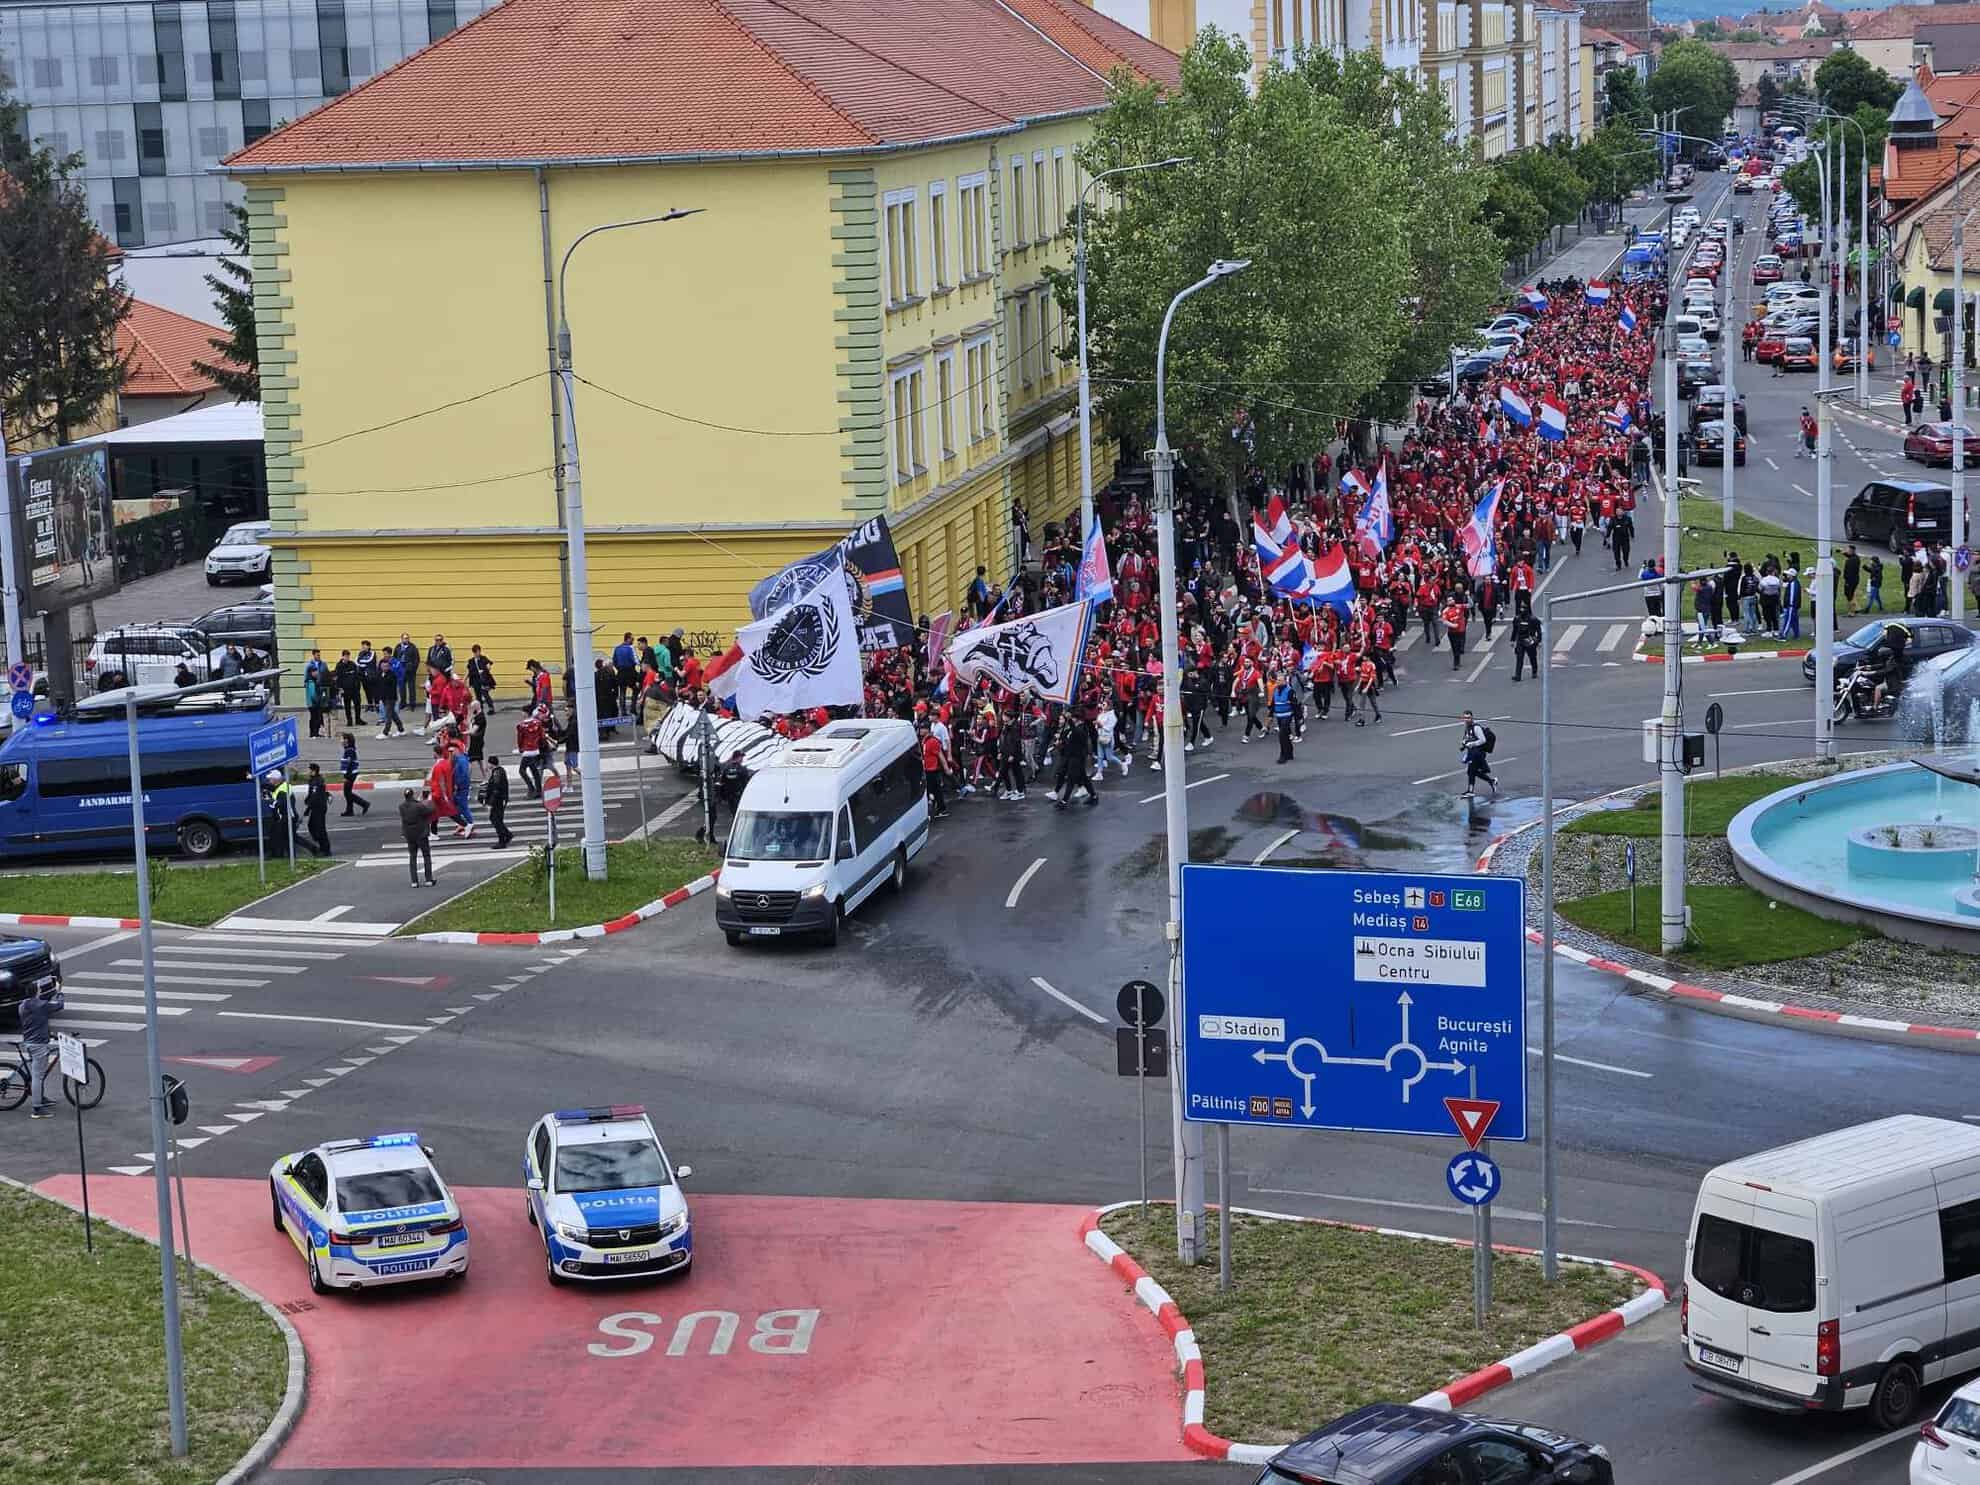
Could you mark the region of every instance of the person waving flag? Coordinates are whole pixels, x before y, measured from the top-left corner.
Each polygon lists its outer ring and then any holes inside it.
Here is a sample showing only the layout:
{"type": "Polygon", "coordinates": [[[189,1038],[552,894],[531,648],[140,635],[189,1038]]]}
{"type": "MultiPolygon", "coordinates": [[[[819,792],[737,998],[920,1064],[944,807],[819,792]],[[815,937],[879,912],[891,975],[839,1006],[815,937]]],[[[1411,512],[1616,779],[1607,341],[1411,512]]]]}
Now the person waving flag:
{"type": "Polygon", "coordinates": [[[1604,416],[1603,421],[1617,432],[1627,432],[1632,425],[1632,417],[1627,399],[1619,399],[1614,408],[1604,416]]]}
{"type": "Polygon", "coordinates": [[[1549,298],[1535,287],[1525,287],[1520,294],[1520,303],[1537,313],[1545,313],[1549,305],[1549,298]]]}
{"type": "Polygon", "coordinates": [[[1618,315],[1618,324],[1621,330],[1627,333],[1634,333],[1637,327],[1637,318],[1629,306],[1625,303],[1621,308],[1618,315]]]}
{"type": "Polygon", "coordinates": [[[1503,485],[1501,481],[1495,483],[1477,505],[1471,518],[1459,534],[1468,572],[1475,578],[1490,576],[1496,571],[1494,544],[1496,511],[1503,485]]]}
{"type": "Polygon", "coordinates": [[[1539,416],[1539,432],[1543,438],[1553,441],[1564,441],[1568,432],[1568,419],[1566,409],[1550,395],[1541,398],[1539,416]]]}
{"type": "Polygon", "coordinates": [[[1508,384],[1502,384],[1499,396],[1501,408],[1510,419],[1522,428],[1530,427],[1534,418],[1530,403],[1514,388],[1508,384]]]}
{"type": "Polygon", "coordinates": [[[1373,491],[1355,521],[1356,535],[1360,548],[1371,559],[1379,559],[1394,537],[1395,531],[1391,507],[1386,462],[1378,468],[1373,491]]]}
{"type": "Polygon", "coordinates": [[[1604,305],[1610,301],[1612,292],[1610,284],[1596,282],[1589,282],[1585,288],[1585,297],[1587,302],[1592,305],[1604,305]]]}

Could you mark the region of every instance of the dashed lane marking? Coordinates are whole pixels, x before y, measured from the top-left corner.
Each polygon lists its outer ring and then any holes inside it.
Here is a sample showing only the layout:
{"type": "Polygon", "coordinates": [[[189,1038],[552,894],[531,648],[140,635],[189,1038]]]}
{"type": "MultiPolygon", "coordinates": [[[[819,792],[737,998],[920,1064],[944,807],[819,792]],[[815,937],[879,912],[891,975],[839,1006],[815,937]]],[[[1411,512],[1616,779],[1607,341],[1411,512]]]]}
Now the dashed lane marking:
{"type": "Polygon", "coordinates": [[[221,1017],[335,1025],[418,1033],[429,1029],[423,1026],[352,1019],[269,1013],[258,1013],[235,1011],[221,1011],[216,1014],[221,1017]]]}

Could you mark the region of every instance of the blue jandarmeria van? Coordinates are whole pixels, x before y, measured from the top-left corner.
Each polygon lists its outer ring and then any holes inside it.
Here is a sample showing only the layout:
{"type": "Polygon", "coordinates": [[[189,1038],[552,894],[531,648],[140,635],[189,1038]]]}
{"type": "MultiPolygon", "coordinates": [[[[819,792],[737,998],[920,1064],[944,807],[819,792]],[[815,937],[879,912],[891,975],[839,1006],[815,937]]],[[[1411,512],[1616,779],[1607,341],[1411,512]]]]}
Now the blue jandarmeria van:
{"type": "MultiPolygon", "coordinates": [[[[32,725],[17,728],[0,749],[0,862],[54,855],[134,856],[127,728],[122,707],[93,707],[86,701],[68,715],[36,718],[32,725]]],[[[137,723],[149,849],[178,849],[191,857],[211,857],[226,843],[253,842],[257,829],[257,791],[249,772],[248,735],[270,721],[263,705],[233,706],[215,699],[141,711],[137,723]]]]}

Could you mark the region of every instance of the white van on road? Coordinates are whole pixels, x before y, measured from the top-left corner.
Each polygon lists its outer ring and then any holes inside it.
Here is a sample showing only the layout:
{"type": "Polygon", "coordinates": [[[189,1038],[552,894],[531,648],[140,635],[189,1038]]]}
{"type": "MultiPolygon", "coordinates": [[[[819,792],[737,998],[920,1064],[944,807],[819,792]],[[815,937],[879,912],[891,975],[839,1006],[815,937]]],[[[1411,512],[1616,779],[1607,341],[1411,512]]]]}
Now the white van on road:
{"type": "Polygon", "coordinates": [[[750,778],[739,803],[715,891],[717,923],[733,947],[752,937],[774,939],[809,934],[835,944],[844,918],[884,884],[904,888],[908,862],[928,845],[930,825],[918,736],[912,724],[894,719],[845,719],[792,744],[750,778]]]}
{"type": "Polygon", "coordinates": [[[1686,1364],[1698,1389],[1779,1412],[1868,1408],[1876,1428],[1893,1431],[1910,1421],[1925,1385],[1980,1368],[1980,1127],[1918,1115],[1902,1115],[1818,1136],[1721,1165],[1703,1178],[1687,1243],[1685,1299],[1680,1313],[1686,1364]]]}

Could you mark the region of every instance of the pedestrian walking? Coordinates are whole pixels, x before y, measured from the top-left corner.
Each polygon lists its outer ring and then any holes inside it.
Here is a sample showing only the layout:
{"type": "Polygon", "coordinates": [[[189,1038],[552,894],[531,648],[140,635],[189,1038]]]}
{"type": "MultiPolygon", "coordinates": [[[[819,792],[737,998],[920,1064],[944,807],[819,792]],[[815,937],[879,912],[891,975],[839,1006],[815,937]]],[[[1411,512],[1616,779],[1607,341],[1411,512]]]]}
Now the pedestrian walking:
{"type": "Polygon", "coordinates": [[[485,712],[492,714],[495,709],[493,698],[496,683],[491,661],[483,652],[479,643],[471,646],[470,657],[466,666],[466,681],[475,699],[485,712]]]}
{"type": "Polygon", "coordinates": [[[948,813],[946,801],[946,767],[941,743],[933,734],[928,723],[923,720],[917,728],[924,772],[924,783],[929,801],[931,817],[935,819],[945,818],[948,813]]]}
{"type": "MultiPolygon", "coordinates": [[[[1361,696],[1374,720],[1379,723],[1382,719],[1378,699],[1381,685],[1378,668],[1372,655],[1365,651],[1356,667],[1356,692],[1361,696]]],[[[1356,716],[1356,726],[1365,726],[1366,718],[1356,716]]]]}
{"type": "Polygon", "coordinates": [[[320,648],[312,648],[304,669],[304,695],[309,714],[309,737],[316,738],[321,737],[324,716],[329,700],[329,692],[332,676],[331,668],[323,658],[320,648]]]}
{"type": "Polygon", "coordinates": [[[1062,810],[1068,806],[1075,791],[1084,789],[1088,807],[1097,806],[1099,800],[1090,773],[1090,762],[1097,748],[1094,726],[1078,709],[1071,709],[1058,739],[1059,769],[1054,798],[1055,808],[1062,810]]]}
{"type": "Polygon", "coordinates": [[[1095,724],[1095,731],[1097,746],[1095,765],[1101,776],[1105,776],[1108,764],[1119,765],[1124,776],[1128,770],[1116,751],[1118,720],[1111,699],[1104,697],[1095,724]]]}
{"type": "Polygon", "coordinates": [[[326,819],[329,803],[329,791],[319,763],[311,762],[308,766],[308,774],[303,808],[309,848],[319,857],[327,857],[333,853],[327,831],[326,819]]]}
{"type": "Polygon", "coordinates": [[[1277,763],[1282,764],[1293,761],[1293,722],[1292,689],[1290,682],[1283,674],[1275,673],[1271,680],[1271,707],[1279,744],[1277,763]]]}
{"type": "Polygon", "coordinates": [[[430,788],[421,788],[416,796],[410,788],[402,798],[399,809],[402,831],[407,846],[411,885],[416,888],[421,885],[420,868],[423,862],[426,886],[436,885],[433,873],[431,838],[437,818],[430,788]]]}
{"type": "Polygon", "coordinates": [[[1865,614],[1874,611],[1881,613],[1886,611],[1881,592],[1884,568],[1881,556],[1873,552],[1869,558],[1865,568],[1866,595],[1864,609],[1865,614]]]}
{"type": "Polygon", "coordinates": [[[1468,710],[1462,714],[1460,751],[1465,767],[1465,787],[1461,797],[1474,798],[1476,783],[1484,782],[1491,788],[1493,797],[1497,799],[1499,791],[1498,782],[1490,767],[1489,756],[1495,749],[1496,739],[1492,729],[1477,722],[1472,712],[1468,710]]]}
{"type": "Polygon", "coordinates": [[[470,765],[466,749],[450,746],[446,752],[452,771],[452,797],[461,820],[461,827],[457,833],[461,839],[471,838],[476,827],[472,809],[473,792],[470,765]]]}
{"type": "Polygon", "coordinates": [[[506,824],[505,816],[509,794],[509,779],[498,754],[490,754],[487,759],[488,774],[481,788],[481,798],[488,811],[489,821],[497,836],[490,849],[506,848],[514,835],[506,824]]]}
{"type": "Polygon", "coordinates": [[[53,1112],[46,1095],[46,1078],[52,1058],[50,1046],[50,1016],[64,1005],[58,982],[46,989],[38,989],[18,1004],[17,1010],[19,1034],[23,1053],[29,1069],[30,1117],[34,1119],[50,1118],[53,1112]]]}
{"type": "Polygon", "coordinates": [[[467,760],[477,778],[483,775],[485,764],[486,733],[488,726],[488,719],[483,703],[477,700],[470,704],[467,739],[467,760]]]}
{"type": "Polygon", "coordinates": [[[1542,634],[1540,622],[1527,604],[1513,620],[1512,633],[1515,657],[1514,683],[1518,683],[1522,678],[1523,668],[1529,668],[1536,679],[1539,673],[1538,650],[1542,634]]]}
{"type": "Polygon", "coordinates": [[[1458,669],[1463,656],[1468,618],[1467,606],[1454,593],[1446,602],[1439,616],[1449,641],[1452,654],[1452,670],[1458,669]]]}
{"type": "Polygon", "coordinates": [[[359,726],[362,720],[360,698],[360,676],[350,650],[343,649],[333,671],[336,693],[343,705],[345,725],[349,727],[359,726]]]}
{"type": "Polygon", "coordinates": [[[355,791],[360,768],[359,758],[355,739],[353,733],[345,732],[342,736],[342,747],[340,763],[344,804],[342,814],[347,817],[356,809],[367,815],[371,806],[369,801],[357,795],[355,791]]]}

